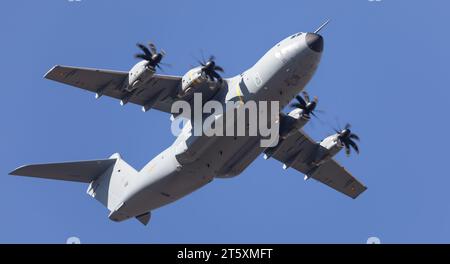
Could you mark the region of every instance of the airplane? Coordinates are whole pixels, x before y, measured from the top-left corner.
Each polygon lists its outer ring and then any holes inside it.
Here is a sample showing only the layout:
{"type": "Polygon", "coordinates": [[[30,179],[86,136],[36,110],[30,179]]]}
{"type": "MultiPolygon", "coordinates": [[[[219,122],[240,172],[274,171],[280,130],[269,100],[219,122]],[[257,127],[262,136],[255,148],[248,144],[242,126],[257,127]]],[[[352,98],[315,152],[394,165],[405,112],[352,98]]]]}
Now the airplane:
{"type": "Polygon", "coordinates": [[[224,136],[220,137],[197,136],[192,134],[192,126],[185,126],[172,145],[160,153],[139,171],[131,166],[117,153],[106,159],[70,162],[28,165],[20,167],[9,174],[16,175],[85,183],[89,184],[87,193],[105,206],[109,211],[109,219],[117,223],[134,217],[145,226],[149,223],[152,211],[182,198],[218,178],[231,178],[240,174],[262,153],[265,159],[272,158],[281,162],[284,169],[292,168],[305,175],[305,180],[314,179],[354,199],[368,189],[332,158],[344,148],[348,156],[352,149],[359,153],[356,141],[360,140],[348,124],[342,129],[335,129],[336,133],[319,142],[314,141],[302,129],[313,116],[318,101],[316,96],[312,101],[304,89],[318,68],[324,48],[324,38],[319,33],[329,20],[313,32],[298,32],[282,40],[265,53],[254,65],[239,75],[229,78],[222,78],[219,72],[224,72],[212,56],[207,60],[199,61],[200,65],[190,70],[183,76],[162,75],[155,72],[161,67],[165,54],[163,50],[158,51],[154,44],[136,44],[142,53],[135,56],[141,60],[129,72],[62,66],[55,66],[45,75],[46,79],[77,87],[95,93],[96,98],[107,96],[120,100],[121,106],[130,103],[141,106],[144,112],[154,109],[171,114],[171,105],[180,100],[192,100],[193,93],[200,93],[206,101],[215,99],[220,102],[256,100],[278,101],[282,109],[295,99],[291,105],[294,109],[287,114],[279,110],[279,140],[277,145],[265,148],[259,145],[260,137],[245,136],[237,137],[224,136]]]}

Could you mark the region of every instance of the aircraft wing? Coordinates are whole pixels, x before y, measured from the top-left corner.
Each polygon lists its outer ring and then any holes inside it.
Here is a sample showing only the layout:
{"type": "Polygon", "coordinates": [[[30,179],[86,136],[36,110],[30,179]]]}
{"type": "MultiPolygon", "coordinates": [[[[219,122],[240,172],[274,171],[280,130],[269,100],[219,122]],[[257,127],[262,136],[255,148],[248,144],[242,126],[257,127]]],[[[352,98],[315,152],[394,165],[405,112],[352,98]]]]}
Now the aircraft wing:
{"type": "Polygon", "coordinates": [[[96,69],[61,66],[54,66],[45,76],[45,78],[73,86],[96,93],[100,96],[104,95],[121,100],[125,99],[128,102],[143,106],[147,110],[154,108],[167,113],[170,113],[172,103],[176,100],[176,93],[181,81],[181,77],[155,74],[147,83],[131,93],[125,90],[124,87],[128,77],[128,72],[96,69]]]}
{"type": "Polygon", "coordinates": [[[291,167],[304,174],[309,178],[312,178],[327,185],[332,188],[354,199],[367,189],[365,186],[354,177],[343,167],[337,163],[333,158],[318,166],[311,163],[312,157],[320,146],[302,131],[296,131],[295,133],[279,143],[274,152],[270,153],[266,150],[266,154],[276,159],[284,164],[286,168],[291,167]]]}

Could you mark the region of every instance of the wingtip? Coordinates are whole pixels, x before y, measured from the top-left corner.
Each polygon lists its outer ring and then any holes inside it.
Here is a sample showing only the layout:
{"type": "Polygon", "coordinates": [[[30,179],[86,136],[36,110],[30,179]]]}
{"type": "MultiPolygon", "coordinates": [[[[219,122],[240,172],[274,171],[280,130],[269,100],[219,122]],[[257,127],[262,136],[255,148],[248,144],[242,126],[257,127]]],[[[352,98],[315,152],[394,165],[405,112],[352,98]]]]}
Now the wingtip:
{"type": "Polygon", "coordinates": [[[354,199],[358,198],[359,196],[365,192],[368,188],[365,186],[363,186],[362,189],[362,191],[357,194],[358,195],[351,197],[354,199]]]}
{"type": "Polygon", "coordinates": [[[21,170],[27,167],[27,165],[22,165],[24,166],[21,166],[8,173],[8,175],[17,176],[21,176],[21,174],[19,174],[21,170]]]}
{"type": "Polygon", "coordinates": [[[58,65],[53,66],[50,70],[47,71],[43,77],[43,78],[48,79],[49,79],[50,74],[58,67],[60,66],[58,65]]]}

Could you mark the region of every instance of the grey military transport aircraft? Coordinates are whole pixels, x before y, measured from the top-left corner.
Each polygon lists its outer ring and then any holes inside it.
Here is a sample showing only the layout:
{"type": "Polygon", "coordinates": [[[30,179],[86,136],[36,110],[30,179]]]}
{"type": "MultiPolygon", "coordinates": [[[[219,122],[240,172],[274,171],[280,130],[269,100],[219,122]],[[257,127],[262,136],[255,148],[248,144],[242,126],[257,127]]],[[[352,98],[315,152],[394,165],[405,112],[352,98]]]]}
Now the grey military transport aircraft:
{"type": "Polygon", "coordinates": [[[313,33],[295,33],[276,44],[250,68],[241,74],[230,78],[222,78],[219,73],[223,71],[212,55],[209,60],[199,61],[200,65],[190,70],[183,76],[172,76],[157,74],[155,70],[160,69],[165,52],[156,48],[151,42],[148,46],[137,44],[142,53],[135,56],[141,60],[128,72],[61,66],[55,66],[46,74],[45,78],[94,92],[96,97],[107,96],[119,99],[122,106],[128,103],[140,105],[144,112],[153,109],[171,114],[171,105],[178,100],[192,101],[192,93],[201,93],[203,100],[216,100],[223,103],[229,101],[278,101],[282,110],[293,98],[297,101],[291,105],[294,109],[286,115],[279,110],[279,139],[277,145],[265,148],[259,145],[260,137],[244,136],[194,136],[189,129],[183,129],[172,145],[158,155],[139,171],[132,167],[117,153],[106,159],[58,163],[27,165],[15,170],[9,174],[85,183],[89,184],[87,193],[108,208],[110,220],[120,222],[133,217],[147,226],[153,210],[175,201],[206,185],[215,178],[230,178],[238,175],[250,165],[263,152],[265,159],[274,158],[282,163],[284,169],[292,168],[305,175],[305,180],[312,178],[352,198],[358,197],[367,188],[332,158],[343,148],[348,155],[352,149],[359,153],[355,140],[360,140],[350,129],[350,125],[319,142],[313,140],[301,129],[314,115],[317,98],[310,99],[306,92],[300,95],[318,67],[324,46],[323,37],[318,33],[326,23],[313,33]]]}

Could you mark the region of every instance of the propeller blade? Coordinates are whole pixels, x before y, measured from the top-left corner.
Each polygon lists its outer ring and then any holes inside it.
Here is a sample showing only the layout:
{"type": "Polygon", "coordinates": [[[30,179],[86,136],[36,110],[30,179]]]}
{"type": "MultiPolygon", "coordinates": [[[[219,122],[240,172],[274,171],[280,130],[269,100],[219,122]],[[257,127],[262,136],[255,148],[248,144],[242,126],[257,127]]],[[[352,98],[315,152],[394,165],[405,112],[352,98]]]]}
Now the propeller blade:
{"type": "Polygon", "coordinates": [[[160,62],[159,64],[170,68],[172,67],[172,64],[160,62]]]}
{"type": "Polygon", "coordinates": [[[148,61],[152,59],[148,56],[149,55],[144,54],[137,54],[136,53],[135,58],[142,59],[148,61]]]}
{"type": "Polygon", "coordinates": [[[290,106],[292,108],[296,108],[303,109],[303,106],[299,103],[291,103],[290,106]]]}
{"type": "Polygon", "coordinates": [[[348,144],[359,154],[359,149],[357,145],[354,141],[350,140],[348,140],[348,144]]]}
{"type": "Polygon", "coordinates": [[[163,67],[161,67],[158,63],[156,66],[161,72],[166,73],[163,67]]]}
{"type": "Polygon", "coordinates": [[[314,102],[317,104],[318,102],[318,97],[316,96],[314,96],[313,101],[314,102]]]}
{"type": "Polygon", "coordinates": [[[214,80],[214,78],[211,73],[210,71],[204,70],[203,71],[203,72],[208,79],[212,81],[214,80]]]}
{"type": "Polygon", "coordinates": [[[152,53],[155,54],[157,53],[157,50],[155,44],[151,43],[153,42],[148,42],[150,43],[148,44],[152,53]]]}
{"type": "Polygon", "coordinates": [[[201,60],[202,64],[206,64],[206,61],[203,50],[201,48],[200,52],[201,54],[201,60]]]}
{"type": "Polygon", "coordinates": [[[199,65],[200,64],[203,68],[204,67],[207,65],[205,63],[199,60],[197,61],[199,65]]]}
{"type": "Polygon", "coordinates": [[[345,151],[346,155],[349,156],[351,152],[351,150],[348,142],[346,141],[342,142],[344,143],[345,151]]]}
{"type": "Polygon", "coordinates": [[[214,68],[214,70],[220,72],[224,72],[224,69],[221,67],[216,65],[214,68]]]}
{"type": "Polygon", "coordinates": [[[359,135],[358,137],[357,135],[352,133],[349,137],[350,139],[354,139],[358,141],[360,141],[359,135]]]}
{"type": "Polygon", "coordinates": [[[146,56],[151,57],[152,55],[152,54],[146,46],[140,43],[138,43],[136,44],[138,48],[139,48],[144,52],[146,56]]]}
{"type": "Polygon", "coordinates": [[[304,99],[299,95],[298,95],[295,97],[300,104],[304,107],[306,107],[306,103],[304,99]]]}
{"type": "Polygon", "coordinates": [[[309,94],[305,91],[302,92],[302,93],[304,97],[306,102],[309,103],[310,101],[310,99],[309,94]]]}
{"type": "Polygon", "coordinates": [[[211,74],[213,77],[220,81],[222,80],[222,78],[217,72],[213,71],[212,70],[211,74]]]}
{"type": "Polygon", "coordinates": [[[348,122],[345,126],[344,130],[350,129],[351,127],[351,126],[348,122]]]}

